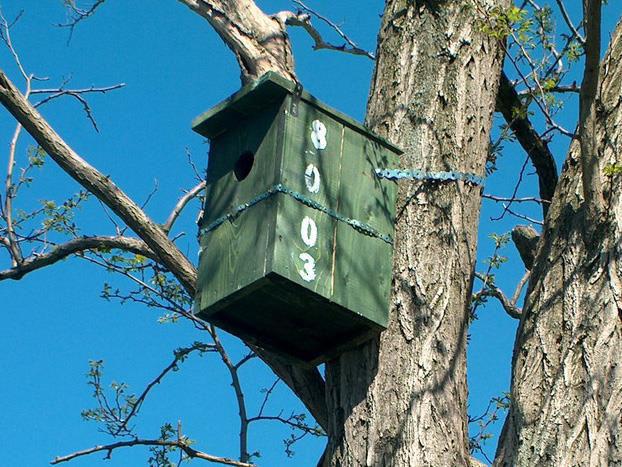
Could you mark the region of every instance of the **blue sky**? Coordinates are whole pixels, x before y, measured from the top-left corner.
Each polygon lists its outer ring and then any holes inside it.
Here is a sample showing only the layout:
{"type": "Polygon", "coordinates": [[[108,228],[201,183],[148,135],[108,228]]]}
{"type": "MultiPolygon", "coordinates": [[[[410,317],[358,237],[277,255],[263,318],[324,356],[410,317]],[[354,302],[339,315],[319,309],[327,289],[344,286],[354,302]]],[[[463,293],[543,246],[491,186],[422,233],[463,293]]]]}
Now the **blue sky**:
{"type": "MultiPolygon", "coordinates": [[[[66,20],[61,0],[5,0],[1,6],[10,20],[22,9],[25,13],[13,31],[13,41],[28,71],[50,78],[45,87],[56,85],[69,77],[74,87],[102,86],[125,82],[123,89],[89,99],[101,132],[95,133],[76,102],[60,99],[42,111],[62,137],[79,153],[137,200],[144,200],[157,182],[158,190],[146,211],[162,223],[183,189],[193,186],[193,174],[185,159],[188,150],[199,168],[205,167],[207,146],[189,127],[193,118],[239,88],[239,71],[232,55],[205,21],[177,2],[122,2],[109,0],[94,17],[79,26],[68,46],[68,31],[54,26],[66,20]]],[[[0,368],[4,377],[0,387],[2,439],[12,441],[2,449],[7,465],[42,466],[55,456],[109,441],[94,424],[81,421],[80,410],[93,406],[85,376],[89,359],[104,359],[106,379],[126,382],[137,393],[172,359],[172,350],[202,337],[189,324],[158,325],[158,312],[140,306],[107,302],[99,298],[103,283],[125,284],[104,271],[74,258],[15,281],[0,282],[4,321],[0,331],[0,368]]],[[[157,437],[160,424],[182,420],[185,433],[197,441],[197,448],[216,455],[236,457],[238,424],[233,395],[224,366],[213,355],[191,359],[155,389],[142,410],[137,425],[143,437],[157,437]]],[[[310,49],[310,40],[300,31],[292,31],[299,77],[308,90],[323,101],[362,121],[373,63],[364,58],[310,49]]],[[[510,362],[516,324],[494,304],[479,311],[480,319],[472,325],[469,353],[470,412],[475,415],[484,409],[489,399],[509,389],[510,362]]],[[[296,457],[286,458],[281,440],[289,435],[288,428],[268,422],[251,428],[250,451],[261,450],[260,465],[314,466],[325,440],[305,439],[295,446],[296,457]]],[[[364,49],[374,50],[383,1],[365,3],[350,1],[310,3],[348,30],[364,49]]],[[[32,208],[47,198],[61,201],[76,192],[79,187],[50,162],[36,174],[36,181],[17,203],[23,209],[32,208]]],[[[500,160],[499,171],[488,180],[486,192],[507,196],[524,156],[515,148],[500,160]]],[[[262,399],[261,389],[270,386],[275,378],[260,362],[251,362],[241,375],[250,407],[256,410],[262,399]]],[[[478,257],[484,258],[492,251],[488,233],[508,231],[515,221],[488,222],[489,217],[499,212],[499,206],[484,204],[478,257]]],[[[85,235],[114,233],[112,225],[103,218],[99,206],[92,201],[77,216],[85,235]]],[[[197,256],[194,221],[199,205],[192,204],[178,230],[188,234],[179,242],[193,261],[197,256]]],[[[498,283],[509,292],[524,270],[510,245],[502,252],[513,260],[499,273],[498,283]]],[[[145,465],[146,451],[138,448],[116,452],[106,466],[145,465]]],[[[282,384],[270,404],[272,414],[303,410],[282,384]]],[[[4,161],[15,123],[6,112],[0,111],[0,160],[4,161]]],[[[23,86],[6,50],[0,51],[2,67],[19,86],[23,86]]],[[[289,1],[258,2],[268,12],[291,8],[289,1]]],[[[234,338],[223,338],[233,355],[241,356],[245,351],[234,338]]],[[[101,454],[71,462],[76,466],[100,465],[101,454]]],[[[18,150],[18,165],[23,164],[30,140],[24,136],[18,150]]],[[[610,5],[604,30],[610,30],[619,13],[610,5]]],[[[554,147],[561,162],[568,142],[563,141],[554,147]]],[[[535,177],[530,175],[523,191],[533,190],[535,177]]],[[[496,441],[491,441],[488,454],[492,455],[496,441]]],[[[5,163],[1,162],[0,174],[4,177],[5,163]]],[[[1,254],[2,268],[8,259],[1,254]]]]}

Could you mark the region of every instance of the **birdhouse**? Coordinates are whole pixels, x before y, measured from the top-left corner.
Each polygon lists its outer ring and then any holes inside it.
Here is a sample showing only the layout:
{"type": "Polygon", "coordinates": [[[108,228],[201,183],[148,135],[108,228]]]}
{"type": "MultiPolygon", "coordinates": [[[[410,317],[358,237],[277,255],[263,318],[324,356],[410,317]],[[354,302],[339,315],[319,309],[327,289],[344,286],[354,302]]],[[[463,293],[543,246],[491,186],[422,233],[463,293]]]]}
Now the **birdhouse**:
{"type": "Polygon", "coordinates": [[[267,73],[193,121],[193,129],[210,140],[204,213],[199,223],[201,250],[195,312],[200,317],[254,344],[295,360],[315,364],[325,361],[385,328],[387,324],[392,267],[392,239],[394,228],[395,183],[377,177],[375,170],[395,166],[398,149],[348,117],[317,100],[294,83],[274,73],[267,73]]]}

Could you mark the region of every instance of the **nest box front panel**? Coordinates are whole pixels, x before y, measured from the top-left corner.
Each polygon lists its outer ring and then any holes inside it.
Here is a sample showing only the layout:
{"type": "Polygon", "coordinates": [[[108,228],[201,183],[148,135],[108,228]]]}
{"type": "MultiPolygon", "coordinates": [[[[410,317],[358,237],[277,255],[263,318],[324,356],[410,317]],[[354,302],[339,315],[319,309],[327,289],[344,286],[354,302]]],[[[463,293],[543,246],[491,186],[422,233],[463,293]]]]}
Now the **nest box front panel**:
{"type": "Polygon", "coordinates": [[[335,233],[338,221],[317,207],[323,207],[334,210],[338,209],[343,126],[322,111],[303,102],[298,108],[298,116],[288,112],[285,117],[285,131],[282,168],[282,184],[294,193],[279,196],[279,207],[277,215],[274,271],[294,282],[328,299],[332,298],[334,283],[334,269],[335,233]]]}

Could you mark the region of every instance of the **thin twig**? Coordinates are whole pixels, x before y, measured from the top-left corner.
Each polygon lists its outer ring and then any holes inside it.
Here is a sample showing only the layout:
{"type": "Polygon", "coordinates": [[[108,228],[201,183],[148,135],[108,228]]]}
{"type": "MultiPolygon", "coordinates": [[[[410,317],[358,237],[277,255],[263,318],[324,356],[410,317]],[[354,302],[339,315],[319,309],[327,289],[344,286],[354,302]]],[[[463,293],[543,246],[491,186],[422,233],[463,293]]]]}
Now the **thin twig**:
{"type": "Polygon", "coordinates": [[[40,101],[33,104],[33,108],[38,108],[50,102],[51,101],[64,96],[74,97],[82,106],[87,118],[91,123],[95,130],[99,133],[99,129],[92,110],[88,101],[81,95],[92,93],[99,93],[104,94],[110,91],[119,89],[125,86],[125,83],[119,83],[119,84],[103,87],[94,87],[78,89],[64,89],[64,85],[56,89],[43,89],[33,90],[30,94],[50,94],[40,101]]]}
{"type": "Polygon", "coordinates": [[[266,390],[264,397],[256,418],[262,417],[263,416],[263,412],[268,401],[272,393],[278,384],[281,380],[280,378],[277,378],[270,388],[266,390]]]}
{"type": "Polygon", "coordinates": [[[518,218],[541,226],[544,224],[543,221],[518,213],[509,208],[509,205],[504,205],[504,212],[506,212],[513,216],[518,218]]]}
{"type": "Polygon", "coordinates": [[[579,32],[573,23],[570,17],[562,0],[555,0],[559,8],[563,18],[567,25],[581,45],[585,45],[585,39],[579,32]]]}
{"type": "Polygon", "coordinates": [[[339,26],[332,21],[326,17],[320,14],[307,6],[300,0],[293,0],[295,4],[299,6],[305,11],[316,17],[328,25],[350,46],[349,53],[354,53],[366,56],[371,59],[375,61],[375,56],[371,53],[359,48],[356,43],[352,40],[343,32],[339,26]]]}
{"type": "Polygon", "coordinates": [[[69,44],[72,38],[75,27],[82,21],[88,18],[93,15],[98,8],[106,1],[104,0],[96,0],[94,4],[90,8],[86,9],[81,9],[77,7],[73,1],[69,1],[65,2],[68,9],[74,14],[67,23],[63,23],[56,25],[59,27],[68,28],[70,31],[68,39],[66,44],[69,44]]]}
{"type": "MultiPolygon", "coordinates": [[[[511,196],[510,195],[510,199],[514,199],[521,184],[524,173],[529,157],[526,157],[524,162],[519,173],[518,179],[511,196]]],[[[491,217],[490,220],[495,221],[500,220],[504,217],[505,213],[509,211],[509,207],[511,206],[512,202],[511,200],[507,205],[503,203],[504,209],[500,215],[496,217],[491,217]]]]}
{"type": "Polygon", "coordinates": [[[235,393],[240,421],[239,446],[240,454],[240,460],[246,462],[249,458],[248,447],[248,433],[249,419],[247,413],[244,395],[236,366],[231,360],[222,343],[214,326],[210,324],[210,333],[217,350],[223,362],[229,371],[231,379],[231,383],[235,393]]]}
{"type": "Polygon", "coordinates": [[[542,204],[550,204],[551,201],[543,199],[536,197],[502,197],[488,194],[484,193],[481,197],[497,202],[510,202],[514,203],[530,202],[534,202],[542,204]]]}
{"type": "Polygon", "coordinates": [[[166,375],[177,368],[180,361],[184,359],[192,353],[196,351],[204,352],[215,351],[215,345],[198,342],[195,342],[192,346],[175,350],[175,356],[171,363],[164,368],[156,378],[149,383],[141,394],[132,405],[132,409],[118,427],[113,435],[118,435],[126,429],[131,419],[138,414],[142,405],[152,388],[161,382],[166,375]]]}

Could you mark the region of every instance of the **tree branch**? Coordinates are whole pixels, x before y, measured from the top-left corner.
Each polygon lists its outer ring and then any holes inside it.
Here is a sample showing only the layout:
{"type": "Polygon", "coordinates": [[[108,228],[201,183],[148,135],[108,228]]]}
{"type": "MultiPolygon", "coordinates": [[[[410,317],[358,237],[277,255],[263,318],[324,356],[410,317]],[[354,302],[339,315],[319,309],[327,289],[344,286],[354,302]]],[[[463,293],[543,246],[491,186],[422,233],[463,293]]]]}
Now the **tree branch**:
{"type": "Polygon", "coordinates": [[[49,253],[33,255],[14,267],[0,272],[0,280],[11,279],[17,280],[31,272],[53,264],[66,258],[71,255],[88,250],[103,248],[107,249],[116,248],[121,249],[145,256],[158,261],[157,257],[148,247],[144,242],[136,238],[122,237],[95,236],[77,238],[55,247],[49,253]]]}
{"type": "Polygon", "coordinates": [[[185,207],[192,199],[196,197],[205,189],[206,183],[205,181],[201,181],[194,187],[182,196],[177,203],[167,219],[163,226],[163,230],[168,233],[171,229],[178,217],[185,207]]]}
{"type": "Polygon", "coordinates": [[[254,467],[254,464],[242,462],[227,458],[215,456],[191,448],[188,444],[188,440],[184,438],[183,439],[173,440],[149,439],[136,439],[128,441],[123,441],[105,445],[99,445],[64,456],[59,456],[50,462],[53,465],[69,461],[76,458],[92,454],[98,452],[107,452],[106,459],[110,458],[113,451],[119,448],[137,446],[152,446],[171,447],[180,449],[191,458],[195,458],[205,460],[209,462],[240,467],[254,467]]]}
{"type": "Polygon", "coordinates": [[[358,47],[336,24],[308,7],[302,2],[295,0],[295,3],[299,5],[306,13],[299,12],[295,13],[288,11],[279,12],[273,16],[286,25],[302,27],[314,41],[313,50],[319,50],[324,49],[333,50],[350,54],[364,56],[375,61],[375,56],[371,53],[358,47]],[[311,14],[325,22],[339,34],[346,42],[341,45],[337,45],[329,43],[324,40],[319,32],[311,23],[311,14]]]}
{"type": "Polygon", "coordinates": [[[44,89],[32,90],[30,94],[49,94],[44,98],[33,106],[37,108],[53,100],[63,96],[70,96],[77,100],[82,106],[86,116],[96,131],[99,132],[98,126],[89,103],[83,96],[83,94],[96,93],[104,94],[113,90],[119,89],[125,86],[125,83],[120,83],[115,85],[103,87],[93,87],[81,89],[65,89],[61,87],[57,89],[44,89]]]}
{"type": "Polygon", "coordinates": [[[15,87],[4,72],[0,70],[0,101],[58,165],[81,185],[91,192],[117,214],[150,248],[158,257],[160,262],[169,269],[190,293],[195,295],[196,269],[167,236],[167,234],[146,215],[135,202],[113,183],[109,177],[102,174],[90,165],[69,147],[32,105],[15,87]]]}
{"type": "Polygon", "coordinates": [[[574,25],[568,13],[562,0],[555,0],[559,8],[563,18],[567,25],[581,45],[585,45],[586,42],[584,37],[582,36],[574,25]]]}
{"type": "Polygon", "coordinates": [[[244,83],[254,80],[269,71],[275,71],[287,78],[296,81],[291,45],[283,24],[274,18],[267,15],[251,0],[178,0],[207,20],[235,55],[238,61],[242,74],[241,78],[244,83]]]}
{"type": "Polygon", "coordinates": [[[596,125],[596,119],[594,106],[598,89],[601,41],[600,37],[601,21],[601,0],[583,0],[586,36],[585,41],[585,65],[579,100],[579,129],[578,134],[581,150],[581,160],[583,192],[589,216],[588,225],[600,219],[604,206],[604,201],[600,179],[600,174],[597,150],[596,125]]]}
{"type": "Polygon", "coordinates": [[[192,346],[176,349],[174,353],[174,360],[162,370],[158,376],[149,383],[139,397],[135,400],[129,413],[120,423],[113,434],[114,436],[121,434],[124,430],[127,431],[128,424],[133,417],[137,414],[150,391],[157,385],[160,384],[164,377],[171,371],[176,371],[180,362],[185,360],[192,352],[198,351],[202,354],[206,352],[215,351],[215,345],[211,344],[207,344],[200,342],[195,342],[192,346]]]}
{"type": "MultiPolygon", "coordinates": [[[[508,299],[500,288],[497,287],[488,283],[485,276],[479,273],[475,273],[476,277],[483,281],[486,284],[485,288],[476,293],[474,297],[474,301],[479,298],[491,296],[498,300],[508,315],[515,319],[521,319],[522,311],[518,306],[517,308],[515,301],[508,299]]],[[[520,292],[526,281],[527,273],[519,283],[518,294],[520,297],[520,292]]],[[[516,291],[514,296],[517,296],[516,291]]]]}
{"type": "MultiPolygon", "coordinates": [[[[523,110],[524,106],[518,94],[506,75],[502,72],[496,104],[497,110],[501,112],[509,126],[515,134],[518,141],[527,153],[538,174],[540,198],[550,202],[554,193],[558,178],[557,169],[554,158],[545,140],[540,137],[523,110]]],[[[548,212],[549,203],[542,203],[543,218],[548,212]]]]}
{"type": "Polygon", "coordinates": [[[328,411],[325,399],[325,381],[317,368],[307,368],[300,365],[295,365],[285,361],[279,357],[259,348],[250,346],[264,361],[269,361],[272,369],[276,375],[283,380],[302,401],[320,426],[326,431],[328,431],[328,411]]]}

